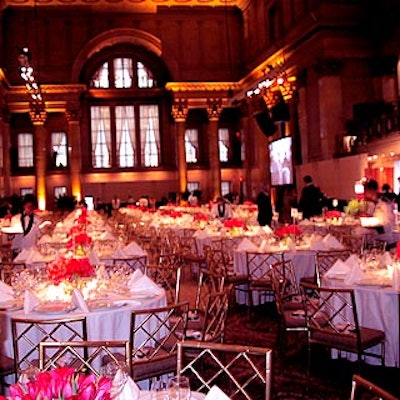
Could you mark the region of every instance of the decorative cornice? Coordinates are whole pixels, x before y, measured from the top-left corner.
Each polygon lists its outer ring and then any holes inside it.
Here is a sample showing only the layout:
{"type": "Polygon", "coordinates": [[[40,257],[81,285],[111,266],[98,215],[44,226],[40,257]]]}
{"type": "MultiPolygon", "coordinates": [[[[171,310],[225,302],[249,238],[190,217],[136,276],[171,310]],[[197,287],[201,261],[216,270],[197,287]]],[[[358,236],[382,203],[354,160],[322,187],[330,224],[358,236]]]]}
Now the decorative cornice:
{"type": "Polygon", "coordinates": [[[43,110],[39,111],[31,110],[29,113],[31,121],[32,121],[33,125],[37,126],[44,125],[45,122],[47,118],[47,114],[46,111],[43,110]]]}
{"type": "Polygon", "coordinates": [[[188,114],[188,103],[187,99],[180,98],[176,98],[172,106],[172,115],[176,123],[177,122],[185,122],[188,114]]]}
{"type": "Polygon", "coordinates": [[[222,103],[222,99],[218,98],[209,98],[207,102],[207,113],[209,121],[218,121],[221,114],[223,108],[222,103]]]}
{"type": "Polygon", "coordinates": [[[236,82],[169,82],[165,85],[166,89],[176,93],[178,92],[184,96],[185,92],[192,93],[198,92],[200,93],[221,91],[226,93],[231,90],[235,92],[236,91],[241,90],[241,85],[236,82]]]}

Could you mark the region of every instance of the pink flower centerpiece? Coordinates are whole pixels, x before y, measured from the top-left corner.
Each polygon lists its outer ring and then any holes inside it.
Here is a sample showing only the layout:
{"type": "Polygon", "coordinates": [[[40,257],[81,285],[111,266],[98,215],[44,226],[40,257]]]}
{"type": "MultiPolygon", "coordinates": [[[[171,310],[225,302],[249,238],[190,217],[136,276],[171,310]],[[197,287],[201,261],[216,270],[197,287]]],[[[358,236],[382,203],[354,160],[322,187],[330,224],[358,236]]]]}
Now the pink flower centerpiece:
{"type": "Polygon", "coordinates": [[[301,228],[297,225],[288,225],[280,228],[275,232],[276,236],[277,236],[282,239],[284,238],[291,237],[299,237],[302,233],[302,232],[301,228]]]}
{"type": "Polygon", "coordinates": [[[29,381],[25,383],[19,383],[11,385],[9,389],[9,397],[0,396],[0,400],[99,400],[107,400],[111,399],[110,393],[112,385],[112,380],[106,377],[102,377],[98,378],[92,374],[86,375],[76,374],[74,369],[65,367],[61,367],[53,370],[41,372],[37,374],[34,381],[29,381]]]}

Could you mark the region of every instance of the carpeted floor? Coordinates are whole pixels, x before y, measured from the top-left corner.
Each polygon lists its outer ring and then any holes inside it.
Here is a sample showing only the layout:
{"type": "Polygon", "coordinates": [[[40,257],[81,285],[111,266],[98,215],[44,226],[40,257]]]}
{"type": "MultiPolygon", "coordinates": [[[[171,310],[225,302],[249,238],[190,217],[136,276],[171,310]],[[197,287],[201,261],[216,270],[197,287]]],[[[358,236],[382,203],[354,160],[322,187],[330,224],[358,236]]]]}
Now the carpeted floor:
{"type": "MultiPolygon", "coordinates": [[[[266,347],[273,349],[273,380],[272,399],[283,400],[295,399],[318,400],[349,400],[350,394],[352,373],[358,373],[358,364],[345,360],[332,360],[328,351],[322,348],[313,348],[311,366],[311,377],[308,391],[306,382],[307,354],[306,337],[304,333],[290,333],[288,337],[288,345],[284,362],[280,359],[277,344],[277,316],[275,308],[272,302],[262,306],[256,307],[249,320],[245,306],[234,306],[230,308],[225,334],[225,342],[230,343],[266,347]]],[[[400,368],[386,368],[377,366],[363,365],[362,370],[362,375],[400,398],[400,368]]],[[[184,297],[192,303],[195,287],[187,283],[183,291],[184,297]]]]}

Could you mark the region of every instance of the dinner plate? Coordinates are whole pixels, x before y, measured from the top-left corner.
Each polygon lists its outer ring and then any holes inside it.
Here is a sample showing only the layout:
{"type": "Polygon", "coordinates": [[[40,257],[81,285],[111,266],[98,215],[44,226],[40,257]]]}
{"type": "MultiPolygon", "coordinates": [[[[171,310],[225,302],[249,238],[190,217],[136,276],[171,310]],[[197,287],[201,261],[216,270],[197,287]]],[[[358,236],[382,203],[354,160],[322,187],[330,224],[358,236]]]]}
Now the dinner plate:
{"type": "Polygon", "coordinates": [[[35,312],[46,314],[61,314],[72,311],[76,308],[76,306],[70,303],[66,302],[61,302],[53,301],[55,302],[50,302],[42,303],[38,304],[34,309],[35,312]]]}
{"type": "Polygon", "coordinates": [[[86,303],[91,311],[102,310],[109,310],[122,307],[123,306],[127,304],[128,303],[122,302],[116,302],[108,300],[102,299],[98,299],[94,300],[90,300],[86,303]]]}
{"type": "Polygon", "coordinates": [[[0,305],[0,311],[12,311],[19,310],[23,308],[23,304],[18,302],[15,300],[11,300],[9,301],[1,302],[0,305]]]}

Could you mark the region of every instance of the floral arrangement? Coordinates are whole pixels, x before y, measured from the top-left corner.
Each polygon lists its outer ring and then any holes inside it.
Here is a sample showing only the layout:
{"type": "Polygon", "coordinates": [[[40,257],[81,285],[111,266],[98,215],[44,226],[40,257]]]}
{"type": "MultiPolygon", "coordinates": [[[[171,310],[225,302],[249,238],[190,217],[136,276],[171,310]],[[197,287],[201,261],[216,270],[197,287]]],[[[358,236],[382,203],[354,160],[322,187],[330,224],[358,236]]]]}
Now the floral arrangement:
{"type": "Polygon", "coordinates": [[[396,247],[396,256],[397,260],[400,260],[400,242],[397,242],[396,247]]]}
{"type": "Polygon", "coordinates": [[[168,216],[172,218],[178,218],[182,217],[183,213],[179,211],[169,210],[163,210],[161,213],[161,215],[166,216],[168,216]]]}
{"type": "Polygon", "coordinates": [[[106,377],[96,378],[93,374],[87,375],[76,374],[73,368],[61,367],[53,370],[41,372],[36,375],[34,381],[29,381],[25,383],[17,383],[10,386],[9,391],[9,397],[0,396],[0,400],[72,400],[107,400],[111,399],[111,394],[112,380],[106,377]]]}
{"type": "Polygon", "coordinates": [[[286,225],[288,226],[284,226],[278,229],[275,233],[279,238],[283,238],[291,236],[297,237],[301,235],[303,233],[302,232],[301,228],[297,225],[286,225]]]}
{"type": "Polygon", "coordinates": [[[244,201],[243,204],[245,206],[254,206],[255,204],[254,202],[247,200],[248,201],[244,201]]]}
{"type": "Polygon", "coordinates": [[[201,213],[197,213],[193,216],[193,220],[196,221],[208,221],[209,219],[209,217],[205,214],[201,213]]]}
{"type": "Polygon", "coordinates": [[[233,219],[225,220],[223,226],[226,228],[245,228],[245,223],[243,220],[236,218],[231,218],[233,219]]]}
{"type": "Polygon", "coordinates": [[[342,217],[342,213],[340,211],[334,210],[330,210],[332,211],[326,211],[325,214],[324,213],[326,219],[337,219],[342,217]]]}

